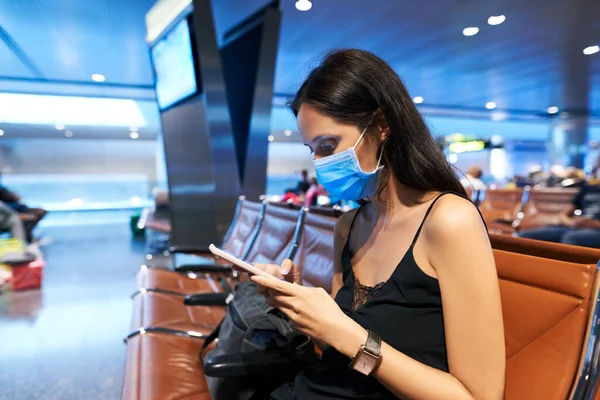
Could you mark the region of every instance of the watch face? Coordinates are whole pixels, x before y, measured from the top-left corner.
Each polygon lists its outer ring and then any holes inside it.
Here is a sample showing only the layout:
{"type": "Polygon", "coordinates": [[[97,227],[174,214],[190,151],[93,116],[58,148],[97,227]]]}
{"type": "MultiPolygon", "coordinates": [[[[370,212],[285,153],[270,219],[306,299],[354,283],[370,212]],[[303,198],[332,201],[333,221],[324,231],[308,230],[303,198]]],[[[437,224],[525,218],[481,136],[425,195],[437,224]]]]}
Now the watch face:
{"type": "Polygon", "coordinates": [[[370,375],[371,372],[376,368],[378,363],[379,357],[373,355],[365,351],[360,351],[356,358],[353,368],[359,372],[365,375],[370,375]]]}

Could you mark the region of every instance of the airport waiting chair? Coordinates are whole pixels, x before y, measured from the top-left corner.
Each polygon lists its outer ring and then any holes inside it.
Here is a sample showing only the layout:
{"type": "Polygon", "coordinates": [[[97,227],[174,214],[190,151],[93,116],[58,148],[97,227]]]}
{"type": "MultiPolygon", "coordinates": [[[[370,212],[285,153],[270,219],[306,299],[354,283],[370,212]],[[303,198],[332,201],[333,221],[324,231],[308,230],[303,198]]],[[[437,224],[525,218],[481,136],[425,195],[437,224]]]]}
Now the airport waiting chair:
{"type": "Polygon", "coordinates": [[[511,190],[505,189],[495,189],[493,190],[486,190],[480,203],[479,208],[490,233],[505,234],[511,234],[515,232],[515,228],[513,224],[517,219],[518,215],[522,207],[523,189],[515,189],[511,190]]]}
{"type": "MultiPolygon", "coordinates": [[[[141,335],[134,335],[128,341],[127,363],[122,396],[123,400],[162,399],[179,394],[186,398],[211,399],[206,386],[203,369],[197,358],[202,344],[201,336],[187,337],[175,334],[167,335],[160,331],[156,332],[150,330],[141,335]],[[155,378],[149,379],[143,376],[142,369],[155,378]],[[169,360],[179,360],[180,362],[169,362],[169,360]],[[166,367],[167,363],[171,368],[166,367]]],[[[292,243],[288,244],[286,254],[280,259],[290,258],[302,267],[306,265],[303,276],[307,285],[318,285],[322,281],[329,287],[333,271],[332,257],[333,249],[333,235],[336,217],[319,215],[310,208],[296,209],[299,213],[297,223],[294,229],[292,243]]],[[[263,232],[270,232],[259,242],[268,243],[276,239],[271,235],[288,236],[291,226],[286,229],[283,235],[278,235],[281,231],[271,231],[267,226],[278,223],[270,218],[270,214],[266,213],[265,222],[267,228],[263,232]]],[[[266,251],[255,251],[255,256],[265,257],[266,251]]],[[[271,254],[282,253],[274,248],[282,246],[271,246],[271,254]]],[[[277,209],[268,205],[267,209],[277,209]]]]}
{"type": "Polygon", "coordinates": [[[505,399],[510,400],[533,399],[564,400],[592,399],[595,382],[590,386],[589,378],[598,375],[598,342],[599,284],[596,263],[575,263],[497,250],[493,250],[500,282],[505,333],[507,365],[505,399]]]}
{"type": "Polygon", "coordinates": [[[540,228],[553,225],[559,225],[561,215],[565,213],[572,205],[572,201],[578,189],[552,188],[529,190],[527,199],[522,212],[517,216],[519,217],[515,224],[518,231],[521,231],[540,228]]]}
{"type": "MultiPolygon", "coordinates": [[[[159,330],[164,333],[168,333],[194,331],[200,338],[211,332],[218,324],[222,318],[228,293],[211,293],[211,291],[200,291],[189,293],[184,297],[172,287],[159,286],[158,290],[148,292],[143,296],[134,296],[134,310],[131,328],[131,333],[127,336],[126,340],[142,333],[159,330]]],[[[280,264],[285,258],[293,258],[298,248],[298,239],[302,233],[305,210],[287,209],[266,205],[258,234],[252,241],[252,245],[245,258],[251,262],[280,264]]],[[[196,280],[182,275],[176,285],[183,286],[187,285],[186,280],[196,280]]],[[[173,282],[167,281],[168,285],[173,282]]]]}

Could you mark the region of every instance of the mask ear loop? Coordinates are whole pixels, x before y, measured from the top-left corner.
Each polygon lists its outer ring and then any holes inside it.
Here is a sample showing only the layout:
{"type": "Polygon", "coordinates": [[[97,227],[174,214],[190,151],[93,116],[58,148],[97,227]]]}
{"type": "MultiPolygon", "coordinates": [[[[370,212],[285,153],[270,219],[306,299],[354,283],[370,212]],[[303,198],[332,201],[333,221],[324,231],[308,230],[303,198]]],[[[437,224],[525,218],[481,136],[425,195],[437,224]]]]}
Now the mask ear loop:
{"type": "Polygon", "coordinates": [[[375,170],[379,169],[381,165],[380,165],[384,150],[384,148],[382,145],[380,153],[378,160],[377,166],[375,170]]]}

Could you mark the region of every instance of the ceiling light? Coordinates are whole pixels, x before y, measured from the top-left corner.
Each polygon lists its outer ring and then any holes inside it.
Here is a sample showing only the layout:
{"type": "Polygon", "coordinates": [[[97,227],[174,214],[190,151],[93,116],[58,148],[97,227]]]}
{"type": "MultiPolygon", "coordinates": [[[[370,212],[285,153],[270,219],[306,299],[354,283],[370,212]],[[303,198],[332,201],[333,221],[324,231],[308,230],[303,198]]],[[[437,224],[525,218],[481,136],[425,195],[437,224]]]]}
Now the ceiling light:
{"type": "Polygon", "coordinates": [[[301,11],[307,11],[311,9],[312,8],[312,4],[311,1],[307,0],[298,0],[295,4],[296,8],[301,11]]]}
{"type": "Polygon", "coordinates": [[[285,136],[290,136],[292,135],[292,131],[288,129],[287,128],[284,132],[285,136]]]}
{"type": "Polygon", "coordinates": [[[62,124],[56,124],[55,127],[56,130],[64,130],[65,128],[66,127],[62,124]]]}
{"type": "Polygon", "coordinates": [[[417,96],[413,98],[414,103],[416,104],[420,104],[424,102],[424,98],[421,96],[417,96]]]}
{"type": "Polygon", "coordinates": [[[559,108],[555,106],[552,106],[548,108],[547,111],[548,114],[554,114],[558,113],[559,109],[559,108]]]}
{"type": "Polygon", "coordinates": [[[73,133],[70,131],[68,130],[64,132],[65,136],[69,138],[73,136],[73,133]]]}
{"type": "Polygon", "coordinates": [[[587,55],[591,55],[600,52],[600,46],[596,45],[592,46],[590,46],[586,47],[583,51],[583,54],[587,55]]]}
{"type": "Polygon", "coordinates": [[[136,126],[131,126],[129,129],[131,132],[138,131],[138,127],[136,126]]]}
{"type": "Polygon", "coordinates": [[[448,159],[451,164],[455,164],[458,160],[458,155],[454,153],[451,153],[448,158],[448,159]]]}
{"type": "Polygon", "coordinates": [[[496,103],[491,101],[489,102],[487,102],[485,106],[487,108],[485,109],[491,110],[496,108],[496,103]]]}
{"type": "Polygon", "coordinates": [[[479,28],[477,27],[468,27],[464,29],[463,30],[463,35],[466,36],[472,36],[476,35],[479,31],[479,28]]]}
{"type": "Polygon", "coordinates": [[[100,74],[93,74],[91,78],[92,78],[93,81],[98,82],[104,82],[106,79],[104,75],[100,74]]]}
{"type": "Polygon", "coordinates": [[[138,132],[132,131],[134,132],[131,132],[129,136],[130,136],[131,139],[138,139],[139,137],[139,136],[138,132]]]}
{"type": "Polygon", "coordinates": [[[506,19],[507,18],[503,15],[500,15],[496,16],[490,16],[488,19],[488,24],[491,25],[499,25],[503,23],[506,19]]]}
{"type": "Polygon", "coordinates": [[[275,139],[273,135],[269,135],[268,137],[268,141],[271,142],[273,142],[275,139]]]}
{"type": "Polygon", "coordinates": [[[4,130],[0,129],[0,136],[3,136],[4,134],[4,130]]]}

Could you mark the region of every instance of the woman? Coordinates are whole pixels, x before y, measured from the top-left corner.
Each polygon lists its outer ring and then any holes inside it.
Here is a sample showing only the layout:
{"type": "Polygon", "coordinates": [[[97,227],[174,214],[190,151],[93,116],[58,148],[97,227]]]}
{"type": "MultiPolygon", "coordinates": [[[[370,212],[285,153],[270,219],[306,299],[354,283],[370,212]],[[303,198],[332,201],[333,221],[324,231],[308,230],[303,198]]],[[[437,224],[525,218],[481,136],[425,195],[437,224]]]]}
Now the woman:
{"type": "Polygon", "coordinates": [[[296,376],[295,381],[273,392],[271,399],[371,399],[392,398],[429,399],[503,399],[505,364],[503,328],[498,281],[493,256],[485,227],[475,206],[465,198],[465,191],[433,139],[400,79],[386,63],[371,53],[358,50],[343,50],[331,53],[308,77],[291,104],[304,142],[313,152],[317,177],[334,201],[370,198],[361,207],[341,217],[336,227],[333,289],[334,301],[323,289],[303,287],[298,267],[287,259],[281,266],[258,265],[280,279],[252,277],[270,304],[278,307],[294,321],[297,327],[325,348],[320,363],[296,376]]]}

